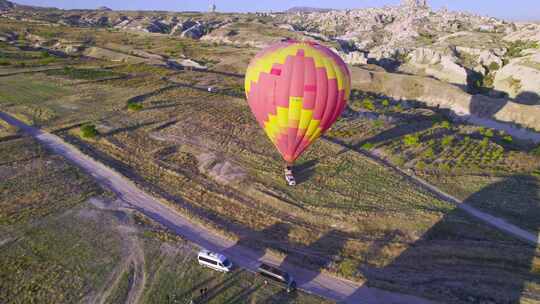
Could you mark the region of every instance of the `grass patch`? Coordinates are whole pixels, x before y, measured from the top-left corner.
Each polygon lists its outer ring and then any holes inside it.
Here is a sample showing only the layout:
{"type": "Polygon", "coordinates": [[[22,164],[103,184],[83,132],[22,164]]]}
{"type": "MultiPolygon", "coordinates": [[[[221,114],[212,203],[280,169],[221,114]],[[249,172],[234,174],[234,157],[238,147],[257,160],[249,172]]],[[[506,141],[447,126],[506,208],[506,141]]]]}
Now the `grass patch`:
{"type": "Polygon", "coordinates": [[[33,80],[23,76],[15,76],[13,77],[4,77],[0,78],[0,104],[4,103],[17,104],[22,104],[26,103],[39,104],[52,98],[57,98],[64,95],[69,92],[69,90],[59,86],[49,83],[43,81],[33,80]]]}
{"type": "Polygon", "coordinates": [[[114,72],[110,70],[96,69],[86,69],[80,68],[66,67],[63,69],[46,71],[45,73],[50,76],[65,76],[73,79],[94,80],[119,76],[120,74],[114,72]]]}
{"type": "Polygon", "coordinates": [[[24,223],[77,205],[94,195],[103,192],[95,183],[77,168],[67,165],[60,157],[51,155],[34,140],[29,137],[0,143],[0,166],[2,173],[0,181],[0,225],[24,223]]]}

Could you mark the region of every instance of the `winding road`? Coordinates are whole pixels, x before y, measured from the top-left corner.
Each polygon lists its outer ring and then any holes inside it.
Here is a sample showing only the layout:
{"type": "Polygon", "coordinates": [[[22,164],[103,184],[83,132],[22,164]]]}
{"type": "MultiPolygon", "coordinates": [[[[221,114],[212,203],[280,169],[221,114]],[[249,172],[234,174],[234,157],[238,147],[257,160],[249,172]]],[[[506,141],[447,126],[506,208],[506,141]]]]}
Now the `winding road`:
{"type": "MultiPolygon", "coordinates": [[[[162,224],[186,239],[204,248],[214,251],[225,252],[236,265],[254,272],[260,262],[278,265],[293,275],[297,281],[300,289],[336,301],[344,303],[391,303],[395,304],[402,303],[433,303],[428,300],[408,295],[390,292],[370,287],[326,274],[310,271],[288,263],[283,263],[281,258],[268,253],[262,255],[246,247],[241,246],[232,241],[220,236],[200,225],[191,221],[175,210],[139,188],[127,178],[108,167],[86,155],[76,148],[55,135],[30,126],[5,113],[0,112],[0,118],[38,140],[55,153],[63,156],[69,161],[87,172],[96,179],[99,183],[113,192],[130,207],[139,211],[156,221],[162,224]]],[[[534,244],[538,244],[538,237],[502,220],[463,204],[455,198],[422,181],[418,180],[423,186],[457,204],[467,212],[501,230],[534,244]]]]}

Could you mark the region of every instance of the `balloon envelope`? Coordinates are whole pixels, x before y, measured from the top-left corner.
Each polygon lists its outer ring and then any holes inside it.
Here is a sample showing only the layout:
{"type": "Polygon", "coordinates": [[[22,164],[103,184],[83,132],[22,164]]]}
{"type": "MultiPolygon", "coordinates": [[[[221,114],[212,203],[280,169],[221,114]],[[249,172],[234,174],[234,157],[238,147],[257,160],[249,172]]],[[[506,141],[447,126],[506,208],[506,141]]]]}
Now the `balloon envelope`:
{"type": "Polygon", "coordinates": [[[245,86],[246,94],[250,108],[260,125],[274,144],[286,162],[292,164],[311,143],[322,135],[337,120],[344,108],[350,95],[350,73],[346,65],[340,57],[327,47],[311,42],[284,41],[268,47],[255,56],[249,65],[246,73],[245,86]]]}

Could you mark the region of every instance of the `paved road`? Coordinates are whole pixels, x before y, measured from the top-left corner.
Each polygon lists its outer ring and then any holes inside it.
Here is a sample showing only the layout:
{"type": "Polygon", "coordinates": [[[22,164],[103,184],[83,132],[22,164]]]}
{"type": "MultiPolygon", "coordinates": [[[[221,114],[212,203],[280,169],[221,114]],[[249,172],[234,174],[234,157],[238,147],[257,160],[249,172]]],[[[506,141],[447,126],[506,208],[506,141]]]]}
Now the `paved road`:
{"type": "Polygon", "coordinates": [[[157,199],[141,190],[127,178],[99,162],[92,159],[57,136],[27,125],[11,116],[0,112],[0,118],[24,132],[34,137],[54,152],[64,157],[93,176],[99,183],[113,192],[128,205],[164,225],[184,238],[209,250],[225,252],[230,257],[234,264],[254,272],[260,262],[264,262],[277,265],[291,273],[297,281],[300,289],[339,302],[355,304],[389,303],[396,304],[413,304],[433,303],[430,301],[412,296],[390,292],[365,286],[329,275],[311,271],[286,263],[282,263],[282,259],[270,254],[261,254],[248,248],[236,244],[232,241],[218,235],[184,217],[172,208],[162,203],[157,199]]]}

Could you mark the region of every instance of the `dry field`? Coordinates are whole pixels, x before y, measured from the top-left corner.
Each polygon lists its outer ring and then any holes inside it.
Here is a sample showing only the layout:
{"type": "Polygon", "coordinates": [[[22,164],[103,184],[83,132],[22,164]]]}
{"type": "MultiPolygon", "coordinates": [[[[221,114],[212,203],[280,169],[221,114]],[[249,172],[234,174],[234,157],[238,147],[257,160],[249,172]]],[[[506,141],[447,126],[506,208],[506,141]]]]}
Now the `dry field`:
{"type": "Polygon", "coordinates": [[[84,173],[68,164],[61,158],[51,154],[32,139],[26,138],[7,140],[0,143],[0,302],[5,303],[167,303],[193,300],[197,303],[311,303],[330,303],[322,299],[301,293],[289,296],[281,289],[274,286],[266,286],[252,274],[241,270],[225,275],[200,267],[195,261],[198,248],[174,235],[142,215],[127,209],[109,193],[102,190],[84,173]],[[199,290],[206,287],[210,292],[202,300],[199,290]]]}

